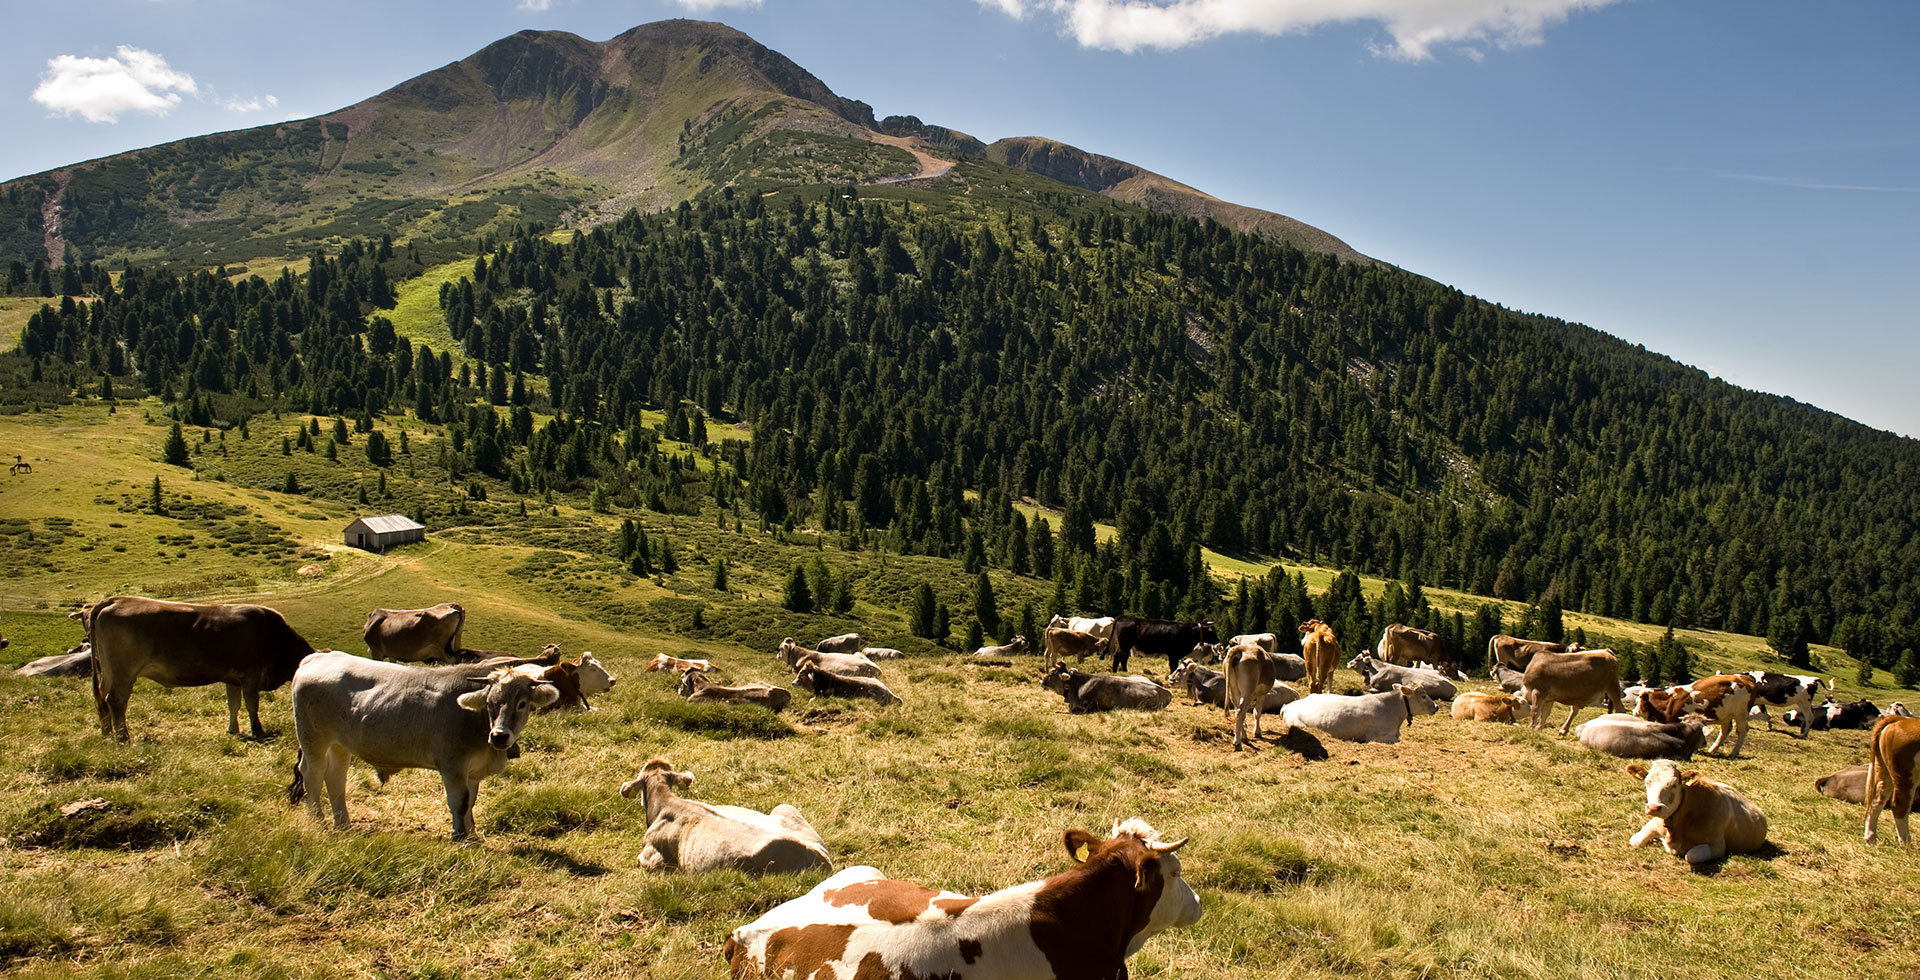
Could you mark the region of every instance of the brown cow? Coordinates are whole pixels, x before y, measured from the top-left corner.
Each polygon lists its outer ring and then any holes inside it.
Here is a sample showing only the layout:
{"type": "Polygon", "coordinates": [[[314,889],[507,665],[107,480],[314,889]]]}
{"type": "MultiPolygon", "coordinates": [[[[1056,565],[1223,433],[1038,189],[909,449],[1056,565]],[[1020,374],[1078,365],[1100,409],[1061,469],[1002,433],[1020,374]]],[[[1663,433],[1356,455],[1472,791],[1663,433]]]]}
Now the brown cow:
{"type": "Polygon", "coordinates": [[[1916,755],[1920,753],[1920,720],[1898,716],[1887,716],[1876,722],[1869,738],[1869,757],[1866,793],[1867,818],[1864,839],[1869,844],[1877,839],[1877,821],[1882,808],[1891,805],[1898,838],[1902,844],[1911,844],[1908,820],[1914,797],[1914,767],[1916,755]]]}
{"type": "Polygon", "coordinates": [[[1045,629],[1044,644],[1044,666],[1050,667],[1063,662],[1066,656],[1074,656],[1077,663],[1083,663],[1088,656],[1099,654],[1104,648],[1106,641],[1103,637],[1062,627],[1049,627],[1045,629]]]}
{"type": "Polygon", "coordinates": [[[1727,784],[1705,779],[1696,771],[1681,771],[1675,761],[1659,760],[1646,767],[1635,763],[1626,767],[1629,772],[1644,779],[1647,822],[1629,839],[1629,845],[1636,848],[1658,838],[1674,856],[1680,857],[1694,865],[1716,860],[1729,854],[1759,851],[1765,844],[1768,824],[1764,815],[1748,799],[1727,784]]]}
{"type": "Polygon", "coordinates": [[[1865,794],[1868,765],[1862,764],[1845,768],[1815,780],[1814,787],[1821,795],[1846,803],[1861,804],[1865,803],[1865,794]]]}
{"type": "Polygon", "coordinates": [[[433,660],[458,661],[464,659],[461,638],[464,622],[464,610],[458,603],[443,603],[427,608],[405,610],[375,609],[368,613],[363,630],[363,638],[371,658],[402,662],[417,662],[433,660]]]}
{"type": "Polygon", "coordinates": [[[1495,665],[1504,665],[1523,672],[1536,654],[1542,652],[1563,653],[1570,652],[1570,648],[1564,644],[1541,640],[1523,639],[1500,633],[1490,638],[1488,648],[1488,662],[1489,668],[1495,665]]]}
{"type": "Polygon", "coordinates": [[[1728,757],[1737,757],[1747,735],[1749,714],[1754,698],[1754,680],[1746,674],[1712,676],[1664,691],[1650,690],[1642,693],[1635,714],[1653,721],[1668,723],[1677,722],[1687,714],[1703,715],[1710,724],[1718,725],[1720,730],[1708,752],[1717,752],[1731,732],[1736,739],[1728,757]]]}
{"type": "Polygon", "coordinates": [[[1342,650],[1332,629],[1317,619],[1312,619],[1298,627],[1303,636],[1302,649],[1307,665],[1307,676],[1310,694],[1327,692],[1330,688],[1332,675],[1342,656],[1342,650]]]}
{"type": "Polygon", "coordinates": [[[1385,627],[1376,647],[1376,654],[1379,659],[1393,665],[1412,666],[1416,661],[1424,660],[1439,669],[1449,666],[1452,662],[1439,635],[1433,632],[1395,623],[1385,627]]]}
{"type": "Polygon", "coordinates": [[[93,651],[93,687],[102,734],[125,741],[129,736],[125,715],[129,696],[138,679],[145,677],[167,687],[227,684],[230,734],[239,734],[238,711],[244,698],[254,738],[265,735],[258,714],[259,692],[276,689],[290,681],[302,658],[315,651],[275,610],[257,605],[223,604],[201,605],[129,596],[111,596],[92,607],[89,625],[93,651]]]}
{"type": "Polygon", "coordinates": [[[1512,724],[1530,715],[1530,709],[1524,700],[1506,693],[1465,692],[1459,695],[1452,703],[1451,715],[1456,720],[1470,720],[1484,722],[1512,724]]]}
{"type": "Polygon", "coordinates": [[[1249,643],[1235,646],[1228,651],[1223,673],[1225,680],[1225,711],[1234,717],[1234,751],[1240,751],[1245,742],[1245,719],[1250,710],[1254,718],[1254,737],[1259,739],[1265,698],[1276,684],[1276,668],[1267,651],[1261,645],[1249,643]]]}
{"type": "Polygon", "coordinates": [[[585,696],[604,693],[614,687],[616,679],[591,652],[583,652],[574,662],[565,662],[531,671],[536,680],[551,684],[561,693],[559,699],[541,711],[557,710],[578,711],[594,710],[585,696]]]}
{"type": "Polygon", "coordinates": [[[1523,683],[1533,716],[1532,727],[1539,729],[1548,725],[1554,704],[1567,704],[1569,712],[1559,734],[1567,735],[1582,707],[1593,702],[1596,697],[1603,698],[1609,712],[1619,712],[1622,704],[1618,660],[1610,650],[1583,651],[1562,653],[1542,650],[1534,652],[1524,672],[1523,683]]]}
{"type": "Polygon", "coordinates": [[[704,671],[690,668],[682,672],[678,693],[690,702],[716,701],[723,702],[761,704],[776,713],[791,703],[791,693],[785,689],[758,682],[735,686],[720,685],[707,678],[704,671]]]}

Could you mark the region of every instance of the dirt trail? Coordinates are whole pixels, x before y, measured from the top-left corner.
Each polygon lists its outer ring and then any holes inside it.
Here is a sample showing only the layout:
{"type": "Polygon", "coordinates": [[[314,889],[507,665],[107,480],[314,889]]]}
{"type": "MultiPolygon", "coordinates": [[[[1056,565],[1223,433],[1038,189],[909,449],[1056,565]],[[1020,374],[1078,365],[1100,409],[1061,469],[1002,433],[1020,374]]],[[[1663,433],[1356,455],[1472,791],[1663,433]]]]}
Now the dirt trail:
{"type": "Polygon", "coordinates": [[[868,185],[882,185],[937,178],[945,175],[952,170],[955,162],[934,157],[920,148],[914,141],[907,138],[881,135],[874,135],[869,138],[875,142],[900,148],[913,155],[918,165],[917,173],[887,176],[868,181],[868,185]]]}

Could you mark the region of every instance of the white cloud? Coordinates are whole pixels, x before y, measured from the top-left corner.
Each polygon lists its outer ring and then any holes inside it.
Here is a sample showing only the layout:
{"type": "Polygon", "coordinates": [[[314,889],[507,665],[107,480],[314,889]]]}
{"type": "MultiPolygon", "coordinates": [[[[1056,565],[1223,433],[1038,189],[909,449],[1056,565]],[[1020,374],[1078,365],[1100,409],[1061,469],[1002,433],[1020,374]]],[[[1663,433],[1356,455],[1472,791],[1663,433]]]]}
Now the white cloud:
{"type": "Polygon", "coordinates": [[[519,0],[518,8],[525,11],[542,12],[549,10],[552,6],[554,0],[519,0]]]}
{"type": "Polygon", "coordinates": [[[727,7],[759,7],[763,0],[673,0],[674,3],[691,12],[702,12],[727,7]]]}
{"type": "Polygon", "coordinates": [[[198,96],[198,87],[191,75],[173,70],[161,55],[122,44],[112,58],[88,58],[72,55],[60,55],[48,60],[48,69],[30,98],[60,115],[79,114],[90,122],[116,122],[121,113],[131,111],[164,114],[181,101],[181,93],[198,96]]]}
{"type": "Polygon", "coordinates": [[[244,100],[236,96],[222,99],[220,105],[231,112],[246,113],[256,112],[278,106],[278,97],[268,94],[244,100]]]}
{"type": "Polygon", "coordinates": [[[1383,24],[1391,41],[1369,45],[1376,54],[1406,60],[1430,59],[1436,48],[1459,48],[1475,58],[1486,44],[1509,47],[1539,44],[1546,27],[1565,21],[1573,11],[1603,7],[1620,0],[976,0],[980,4],[1022,19],[1030,11],[1049,11],[1058,16],[1075,39],[1084,46],[1131,52],[1147,47],[1176,48],[1228,34],[1245,33],[1280,35],[1336,23],[1367,21],[1383,24]]]}

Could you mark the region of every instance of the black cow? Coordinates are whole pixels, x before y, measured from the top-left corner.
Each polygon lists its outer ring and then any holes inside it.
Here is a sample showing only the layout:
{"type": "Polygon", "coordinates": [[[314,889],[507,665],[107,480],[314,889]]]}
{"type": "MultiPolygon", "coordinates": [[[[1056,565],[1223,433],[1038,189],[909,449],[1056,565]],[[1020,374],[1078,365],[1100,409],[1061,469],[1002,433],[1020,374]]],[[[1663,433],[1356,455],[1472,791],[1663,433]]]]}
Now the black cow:
{"type": "Polygon", "coordinates": [[[1169,673],[1178,668],[1180,660],[1190,655],[1197,644],[1219,642],[1212,621],[1185,623],[1128,616],[1116,617],[1109,642],[1112,660],[1111,669],[1116,673],[1124,671],[1133,650],[1167,656],[1169,673]]]}
{"type": "MultiPolygon", "coordinates": [[[[1880,709],[1869,701],[1863,699],[1855,702],[1841,703],[1829,697],[1824,703],[1816,706],[1804,716],[1812,730],[1863,730],[1869,728],[1881,715],[1880,709]]],[[[1788,725],[1798,725],[1802,723],[1802,714],[1796,710],[1788,712],[1783,718],[1788,725]]]]}

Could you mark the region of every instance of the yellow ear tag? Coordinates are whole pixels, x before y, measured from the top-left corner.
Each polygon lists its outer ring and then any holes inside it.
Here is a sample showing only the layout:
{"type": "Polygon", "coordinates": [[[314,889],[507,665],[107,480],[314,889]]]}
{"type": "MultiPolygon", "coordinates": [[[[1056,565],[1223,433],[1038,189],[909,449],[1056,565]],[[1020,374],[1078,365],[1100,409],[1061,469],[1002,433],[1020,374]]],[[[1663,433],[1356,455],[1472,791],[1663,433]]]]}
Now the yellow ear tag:
{"type": "Polygon", "coordinates": [[[1077,847],[1073,853],[1074,859],[1078,862],[1084,862],[1090,856],[1090,849],[1087,844],[1083,843],[1077,847]]]}

